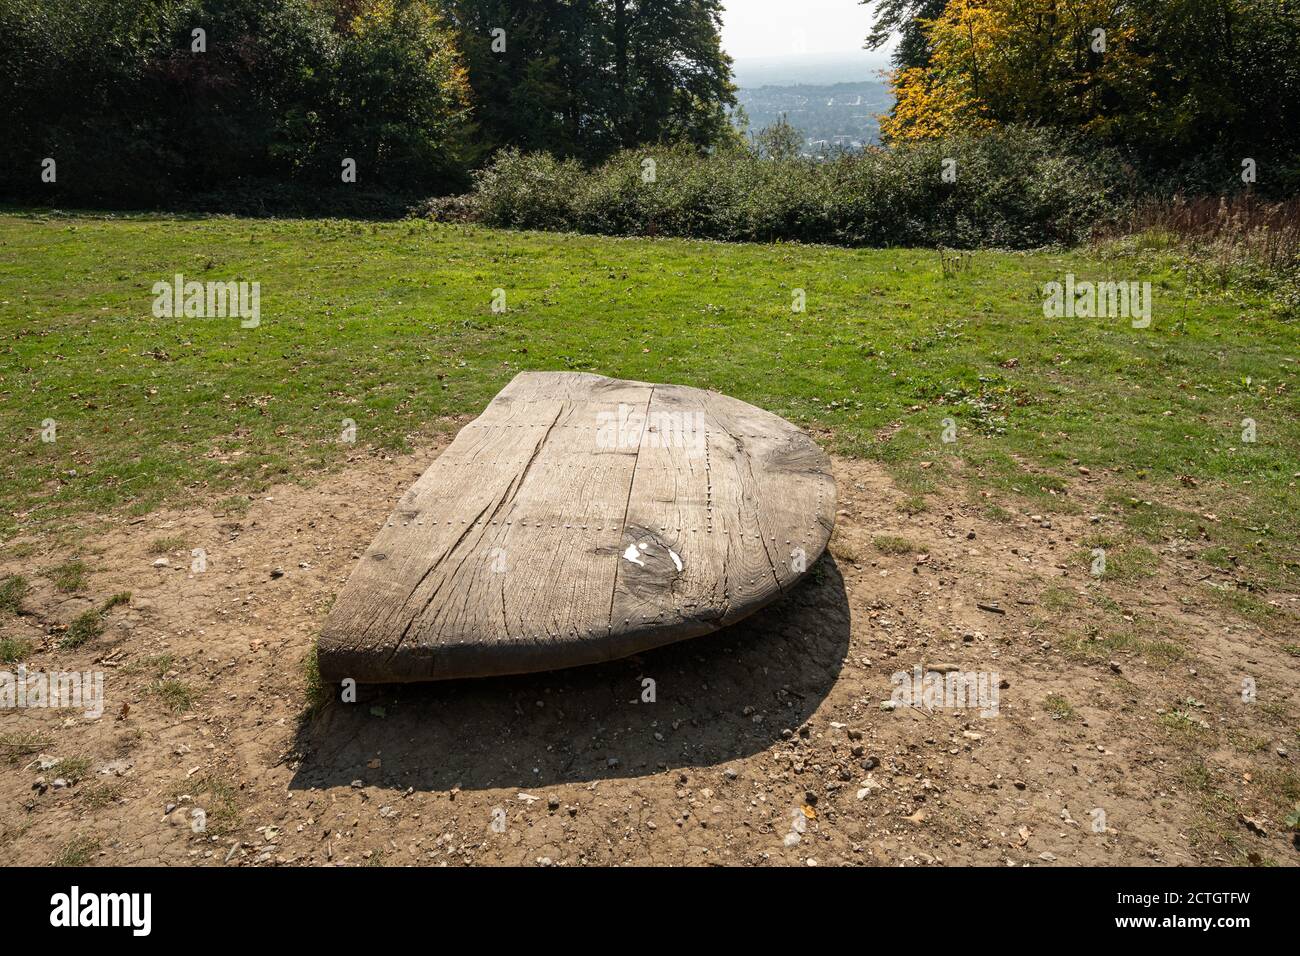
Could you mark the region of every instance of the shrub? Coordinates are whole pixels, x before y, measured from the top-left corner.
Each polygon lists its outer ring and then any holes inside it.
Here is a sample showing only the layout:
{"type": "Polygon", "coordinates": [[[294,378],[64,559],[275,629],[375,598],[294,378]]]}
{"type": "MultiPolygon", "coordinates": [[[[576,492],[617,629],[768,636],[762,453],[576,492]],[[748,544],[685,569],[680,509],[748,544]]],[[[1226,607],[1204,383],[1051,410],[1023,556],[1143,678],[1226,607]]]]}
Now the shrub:
{"type": "Polygon", "coordinates": [[[864,246],[919,245],[1030,247],[1082,241],[1101,223],[1113,218],[1124,205],[1129,186],[1113,171],[1122,167],[1111,154],[1074,152],[1073,144],[1048,131],[1016,128],[979,135],[963,135],[817,160],[797,157],[769,158],[739,146],[704,155],[684,145],[624,150],[592,170],[542,154],[505,151],[476,176],[474,192],[456,208],[471,207],[475,218],[491,226],[569,230],[614,235],[657,235],[765,242],[782,240],[864,246]],[[946,159],[955,160],[956,180],[945,183],[940,174],[946,159]]]}

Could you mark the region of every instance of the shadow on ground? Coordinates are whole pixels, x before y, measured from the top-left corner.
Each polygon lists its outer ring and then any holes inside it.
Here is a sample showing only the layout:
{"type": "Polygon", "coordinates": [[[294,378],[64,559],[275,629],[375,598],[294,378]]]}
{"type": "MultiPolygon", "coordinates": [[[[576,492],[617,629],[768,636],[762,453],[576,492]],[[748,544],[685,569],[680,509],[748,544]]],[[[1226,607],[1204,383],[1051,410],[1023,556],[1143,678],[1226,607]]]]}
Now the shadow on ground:
{"type": "Polygon", "coordinates": [[[738,624],[719,632],[614,662],[544,674],[363,689],[357,704],[331,703],[301,724],[294,749],[300,758],[290,788],[346,786],[358,779],[367,786],[434,791],[521,788],[645,775],[677,768],[717,765],[764,750],[811,715],[833,686],[849,646],[850,618],[844,582],[832,558],[826,555],[793,593],[738,624]],[[642,702],[644,677],[655,680],[655,703],[642,702]]]}

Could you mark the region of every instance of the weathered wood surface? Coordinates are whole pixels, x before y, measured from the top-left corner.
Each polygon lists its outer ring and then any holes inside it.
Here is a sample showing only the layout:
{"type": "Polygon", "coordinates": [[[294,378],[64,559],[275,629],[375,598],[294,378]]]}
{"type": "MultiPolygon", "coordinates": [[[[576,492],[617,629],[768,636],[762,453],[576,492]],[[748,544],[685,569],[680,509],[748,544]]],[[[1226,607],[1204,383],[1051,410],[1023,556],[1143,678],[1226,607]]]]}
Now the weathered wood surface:
{"type": "Polygon", "coordinates": [[[347,581],[325,622],[319,646],[320,673],[329,681],[400,682],[529,672],[604,661],[708,632],[741,619],[789,589],[823,553],[833,526],[837,495],[827,456],[806,434],[777,416],[721,394],[687,387],[617,380],[584,373],[526,372],[513,379],[408,490],[347,581]]]}

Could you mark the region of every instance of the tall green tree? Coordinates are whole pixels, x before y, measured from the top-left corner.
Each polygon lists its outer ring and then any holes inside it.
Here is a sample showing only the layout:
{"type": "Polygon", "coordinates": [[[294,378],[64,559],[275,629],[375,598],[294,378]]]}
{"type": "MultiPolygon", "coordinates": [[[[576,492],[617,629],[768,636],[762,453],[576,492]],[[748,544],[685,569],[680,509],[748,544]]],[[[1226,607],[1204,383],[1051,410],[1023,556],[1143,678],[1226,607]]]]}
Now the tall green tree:
{"type": "Polygon", "coordinates": [[[484,148],[514,147],[597,161],[624,147],[680,139],[704,148],[732,136],[725,109],[735,102],[728,58],[720,45],[721,0],[447,0],[467,66],[484,148]]]}
{"type": "Polygon", "coordinates": [[[927,67],[930,61],[929,48],[922,21],[937,18],[944,10],[947,0],[858,0],[862,5],[874,7],[875,16],[865,44],[866,49],[876,50],[883,46],[894,36],[899,38],[892,56],[895,68],[927,67]]]}
{"type": "Polygon", "coordinates": [[[297,183],[309,194],[339,186],[342,158],[357,160],[360,184],[416,194],[457,188],[464,184],[469,87],[450,32],[435,0],[0,0],[0,98],[6,104],[10,161],[0,166],[0,192],[15,196],[110,203],[169,202],[245,185],[297,183]],[[57,161],[57,182],[43,185],[37,175],[44,157],[57,161]]]}

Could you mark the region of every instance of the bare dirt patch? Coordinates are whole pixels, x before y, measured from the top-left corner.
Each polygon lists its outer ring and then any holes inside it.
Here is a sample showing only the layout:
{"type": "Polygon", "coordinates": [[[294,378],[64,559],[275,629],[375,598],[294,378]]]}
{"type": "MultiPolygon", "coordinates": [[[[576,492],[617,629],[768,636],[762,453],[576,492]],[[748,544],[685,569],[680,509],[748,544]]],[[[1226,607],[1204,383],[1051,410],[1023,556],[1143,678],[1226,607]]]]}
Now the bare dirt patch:
{"type": "Polygon", "coordinates": [[[1283,821],[1300,795],[1295,759],[1300,671],[1297,595],[1241,595],[1174,544],[1118,559],[1119,573],[1099,580],[1091,574],[1088,545],[1111,527],[1094,489],[1078,488],[1079,515],[992,512],[958,486],[931,495],[923,512],[874,463],[836,460],[841,506],[831,553],[796,592],[733,629],[625,660],[552,674],[363,691],[355,705],[331,700],[312,710],[304,661],[332,598],[399,496],[444,445],[434,443],[407,457],[360,457],[313,487],[280,487],[238,509],[160,512],[85,538],[72,554],[23,541],[0,556],[0,574],[26,578],[21,615],[0,611],[0,635],[25,648],[30,671],[105,671],[106,713],[96,721],[67,710],[16,709],[0,713],[0,863],[265,865],[318,864],[1156,864],[1300,861],[1283,821]],[[970,709],[885,708],[896,673],[953,667],[998,675],[997,716],[970,709]],[[80,588],[60,591],[55,570],[75,556],[87,566],[80,588]],[[78,643],[67,635],[78,618],[96,623],[78,643]],[[656,702],[641,701],[644,678],[655,680],[656,702]],[[194,549],[203,549],[207,570],[193,571],[194,549]]]}

